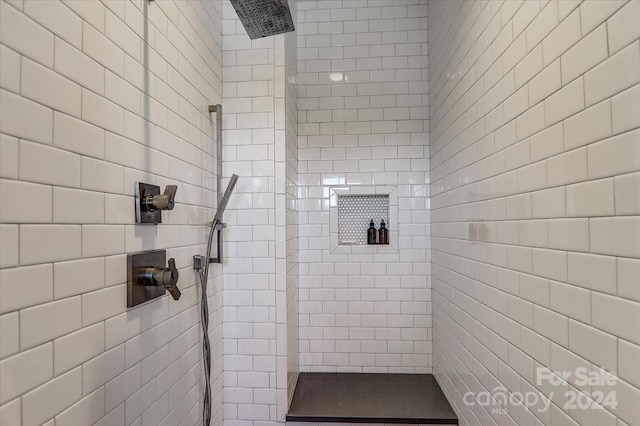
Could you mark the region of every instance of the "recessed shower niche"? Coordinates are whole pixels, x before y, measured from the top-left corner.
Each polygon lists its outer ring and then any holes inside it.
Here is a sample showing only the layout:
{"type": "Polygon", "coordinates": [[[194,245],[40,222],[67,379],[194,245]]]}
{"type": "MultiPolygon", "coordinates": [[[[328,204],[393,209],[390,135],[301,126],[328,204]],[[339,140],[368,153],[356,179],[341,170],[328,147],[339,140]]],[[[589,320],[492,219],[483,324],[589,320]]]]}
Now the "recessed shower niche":
{"type": "Polygon", "coordinates": [[[398,223],[397,217],[398,205],[396,188],[389,186],[353,186],[351,187],[337,187],[331,188],[330,197],[330,228],[331,252],[338,254],[379,253],[397,253],[398,223]],[[389,232],[389,244],[383,244],[367,245],[367,230],[372,219],[377,229],[380,224],[383,219],[389,232]]]}

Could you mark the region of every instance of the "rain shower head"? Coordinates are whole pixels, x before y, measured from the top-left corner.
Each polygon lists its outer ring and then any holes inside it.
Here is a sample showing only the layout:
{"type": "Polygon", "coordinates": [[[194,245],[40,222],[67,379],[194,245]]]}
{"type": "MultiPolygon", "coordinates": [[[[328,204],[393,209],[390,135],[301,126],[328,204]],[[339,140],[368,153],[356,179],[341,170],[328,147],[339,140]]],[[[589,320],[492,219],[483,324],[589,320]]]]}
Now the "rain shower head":
{"type": "Polygon", "coordinates": [[[216,214],[215,214],[213,222],[215,224],[221,222],[222,216],[223,214],[232,192],[235,186],[239,176],[235,174],[233,174],[222,198],[217,208],[216,214]]]}
{"type": "Polygon", "coordinates": [[[230,0],[230,1],[251,40],[292,31],[295,29],[287,0],[230,0]]]}

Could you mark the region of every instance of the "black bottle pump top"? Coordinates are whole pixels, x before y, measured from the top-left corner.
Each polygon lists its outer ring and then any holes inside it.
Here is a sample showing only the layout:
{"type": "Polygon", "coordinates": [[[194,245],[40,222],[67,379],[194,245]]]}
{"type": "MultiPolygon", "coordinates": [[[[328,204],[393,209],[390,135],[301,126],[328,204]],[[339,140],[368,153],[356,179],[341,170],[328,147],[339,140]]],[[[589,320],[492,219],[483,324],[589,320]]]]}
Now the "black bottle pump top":
{"type": "Polygon", "coordinates": [[[381,222],[380,228],[378,232],[378,244],[387,244],[389,243],[388,238],[388,231],[386,227],[384,219],[382,219],[381,222]]]}
{"type": "Polygon", "coordinates": [[[370,244],[377,244],[378,242],[378,232],[375,226],[373,219],[371,219],[369,228],[367,231],[367,243],[370,244]]]}

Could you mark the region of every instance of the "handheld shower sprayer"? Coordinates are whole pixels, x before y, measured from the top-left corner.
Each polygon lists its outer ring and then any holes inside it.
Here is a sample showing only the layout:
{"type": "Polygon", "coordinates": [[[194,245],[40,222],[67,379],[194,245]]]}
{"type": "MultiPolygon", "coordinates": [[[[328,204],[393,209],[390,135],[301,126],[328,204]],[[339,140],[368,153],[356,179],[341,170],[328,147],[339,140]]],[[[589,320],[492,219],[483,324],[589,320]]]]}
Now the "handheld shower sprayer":
{"type": "Polygon", "coordinates": [[[220,223],[222,219],[222,216],[225,210],[230,197],[233,191],[238,180],[239,176],[233,173],[223,196],[217,208],[216,213],[213,220],[213,224],[220,223]]]}
{"type": "Polygon", "coordinates": [[[193,268],[199,275],[201,286],[201,323],[203,334],[203,359],[205,374],[205,392],[203,406],[203,426],[209,426],[211,418],[211,394],[210,381],[211,357],[210,344],[208,334],[208,327],[209,319],[207,295],[208,272],[210,263],[223,263],[223,241],[222,234],[226,224],[222,221],[222,217],[238,179],[238,175],[233,174],[223,196],[219,200],[216,212],[210,226],[206,254],[205,256],[198,255],[193,257],[193,268]],[[217,231],[217,258],[211,258],[211,253],[214,231],[217,231]]]}

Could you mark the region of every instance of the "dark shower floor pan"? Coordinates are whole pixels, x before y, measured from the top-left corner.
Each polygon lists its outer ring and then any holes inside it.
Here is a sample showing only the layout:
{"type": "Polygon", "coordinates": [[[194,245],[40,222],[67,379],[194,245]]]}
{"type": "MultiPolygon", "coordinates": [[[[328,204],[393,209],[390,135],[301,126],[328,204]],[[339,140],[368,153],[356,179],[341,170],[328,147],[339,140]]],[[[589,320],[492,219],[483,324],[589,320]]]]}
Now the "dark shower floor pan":
{"type": "Polygon", "coordinates": [[[432,374],[369,374],[347,373],[300,373],[289,412],[286,419],[291,422],[375,423],[418,424],[440,425],[445,424],[458,424],[457,417],[432,374]]]}

